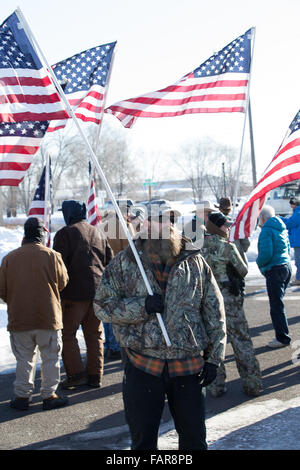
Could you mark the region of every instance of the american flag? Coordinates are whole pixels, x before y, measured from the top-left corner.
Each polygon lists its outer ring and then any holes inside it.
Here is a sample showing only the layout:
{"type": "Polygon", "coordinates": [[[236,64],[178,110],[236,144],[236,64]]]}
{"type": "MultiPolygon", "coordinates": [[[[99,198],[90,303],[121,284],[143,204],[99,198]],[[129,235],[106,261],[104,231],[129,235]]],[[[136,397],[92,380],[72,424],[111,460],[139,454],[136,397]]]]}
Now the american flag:
{"type": "Polygon", "coordinates": [[[0,122],[8,122],[12,123],[24,121],[45,121],[55,119],[67,119],[69,116],[46,70],[42,65],[38,57],[33,49],[16,13],[15,12],[5,20],[0,27],[0,122]]]}
{"type": "Polygon", "coordinates": [[[92,169],[90,161],[89,164],[89,169],[90,183],[88,201],[88,221],[91,225],[95,226],[101,223],[101,216],[96,201],[95,188],[94,179],[92,175],[92,169]]]}
{"type": "MultiPolygon", "coordinates": [[[[76,116],[81,120],[100,124],[105,96],[105,91],[108,79],[114,48],[117,42],[113,42],[90,49],[73,56],[52,66],[54,73],[61,84],[64,85],[64,92],[76,116]]],[[[50,132],[62,128],[66,125],[66,120],[52,122],[47,132],[50,132]]]]}
{"type": "Polygon", "coordinates": [[[187,74],[174,84],[157,91],[116,103],[106,108],[105,112],[113,114],[120,120],[125,127],[130,128],[139,117],[150,117],[155,118],[177,116],[194,113],[244,112],[245,108],[250,69],[251,55],[251,29],[244,34],[240,36],[218,52],[214,54],[192,72],[187,74]]]}
{"type": "Polygon", "coordinates": [[[240,239],[249,237],[256,226],[257,220],[261,209],[264,204],[267,193],[273,189],[283,184],[300,178],[300,110],[299,110],[289,127],[286,135],[279,149],[270,163],[264,172],[262,177],[251,193],[247,201],[242,208],[238,215],[234,224],[231,229],[230,240],[240,239]]]}
{"type": "Polygon", "coordinates": [[[50,246],[51,242],[51,237],[50,233],[51,229],[51,212],[52,190],[52,182],[51,165],[49,161],[49,169],[47,172],[47,166],[44,167],[40,180],[35,192],[28,214],[28,217],[38,217],[44,221],[44,226],[48,229],[47,236],[45,242],[46,246],[50,246]],[[48,190],[48,199],[46,193],[46,178],[48,178],[49,189],[48,190]]]}
{"type": "Polygon", "coordinates": [[[49,124],[49,121],[43,122],[38,121],[32,122],[28,122],[11,123],[0,123],[0,186],[18,186],[24,178],[25,174],[29,167],[45,133],[49,124]]]}

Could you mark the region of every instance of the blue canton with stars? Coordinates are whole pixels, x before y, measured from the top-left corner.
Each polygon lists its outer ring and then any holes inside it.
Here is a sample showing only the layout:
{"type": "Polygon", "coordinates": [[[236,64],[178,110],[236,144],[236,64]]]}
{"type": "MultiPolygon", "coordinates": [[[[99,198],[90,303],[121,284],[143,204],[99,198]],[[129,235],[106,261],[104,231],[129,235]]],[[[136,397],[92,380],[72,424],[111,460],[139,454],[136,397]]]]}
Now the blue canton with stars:
{"type": "MultiPolygon", "coordinates": [[[[38,185],[35,192],[33,200],[36,201],[36,200],[43,201],[45,200],[45,183],[46,165],[43,169],[43,171],[38,185]]],[[[52,179],[51,166],[51,162],[50,160],[49,167],[49,174],[50,194],[50,199],[51,201],[52,189],[52,179]]]]}
{"type": "Polygon", "coordinates": [[[10,69],[15,68],[34,69],[38,70],[42,68],[42,65],[31,45],[24,31],[20,26],[19,20],[15,12],[4,21],[0,27],[0,68],[8,68],[10,69]]]}
{"type": "Polygon", "coordinates": [[[23,121],[25,122],[11,123],[0,123],[0,137],[14,136],[19,137],[25,137],[42,138],[46,132],[50,121],[23,121]]]}
{"type": "Polygon", "coordinates": [[[251,55],[251,30],[248,30],[245,34],[241,35],[217,53],[214,54],[207,60],[193,71],[195,78],[199,77],[212,76],[228,73],[249,73],[250,69],[251,55]]]}
{"type": "Polygon", "coordinates": [[[35,192],[33,200],[36,201],[36,200],[43,201],[45,200],[45,174],[46,168],[44,167],[40,180],[35,192]]]}
{"type": "Polygon", "coordinates": [[[300,129],[300,110],[299,110],[292,122],[290,126],[289,125],[290,133],[291,134],[296,131],[300,129]]]}
{"type": "Polygon", "coordinates": [[[113,52],[116,42],[111,43],[99,46],[75,55],[68,59],[60,62],[54,65],[53,69],[57,78],[61,84],[65,84],[64,93],[69,94],[78,91],[86,90],[90,89],[92,85],[100,85],[105,88],[113,52]]]}

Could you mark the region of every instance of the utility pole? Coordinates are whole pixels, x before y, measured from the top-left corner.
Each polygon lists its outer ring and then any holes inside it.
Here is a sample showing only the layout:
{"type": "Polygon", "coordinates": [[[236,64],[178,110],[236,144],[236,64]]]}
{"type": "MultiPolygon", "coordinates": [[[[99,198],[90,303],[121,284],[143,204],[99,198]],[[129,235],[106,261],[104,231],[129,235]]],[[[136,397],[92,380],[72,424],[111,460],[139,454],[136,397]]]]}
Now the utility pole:
{"type": "Polygon", "coordinates": [[[226,181],[225,168],[225,164],[226,163],[222,162],[222,170],[223,180],[224,194],[225,198],[227,196],[226,191],[226,181]]]}
{"type": "Polygon", "coordinates": [[[257,183],[256,166],[255,156],[254,143],[253,130],[252,121],[252,117],[250,99],[249,101],[249,110],[248,108],[249,114],[248,113],[249,119],[249,125],[250,135],[251,153],[252,171],[253,187],[255,187],[257,183]]]}

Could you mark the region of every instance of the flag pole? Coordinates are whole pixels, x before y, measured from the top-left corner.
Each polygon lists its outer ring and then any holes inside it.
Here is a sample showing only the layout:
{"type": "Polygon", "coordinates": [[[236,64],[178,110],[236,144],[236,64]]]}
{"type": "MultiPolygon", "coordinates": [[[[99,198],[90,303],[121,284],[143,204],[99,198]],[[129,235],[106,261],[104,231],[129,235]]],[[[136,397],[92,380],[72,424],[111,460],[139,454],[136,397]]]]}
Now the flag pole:
{"type": "Polygon", "coordinates": [[[251,56],[251,60],[249,72],[249,79],[248,84],[247,97],[245,109],[245,115],[243,127],[241,144],[240,148],[238,168],[235,188],[233,202],[233,217],[234,217],[236,209],[237,196],[238,196],[239,183],[241,163],[242,156],[243,150],[245,133],[247,116],[249,107],[250,99],[250,85],[252,65],[253,54],[254,48],[255,38],[255,34],[256,28],[252,26],[251,31],[251,39],[253,39],[252,44],[251,56]]]}
{"type": "Polygon", "coordinates": [[[252,172],[253,188],[255,187],[257,183],[256,164],[255,154],[253,130],[252,119],[251,100],[249,100],[249,114],[248,112],[249,120],[250,142],[251,146],[251,154],[252,172]]]}
{"type": "MultiPolygon", "coordinates": [[[[51,67],[48,63],[36,40],[33,35],[29,26],[24,16],[19,7],[18,6],[16,13],[33,46],[43,60],[54,83],[70,115],[75,123],[80,135],[84,141],[95,166],[109,195],[120,221],[134,255],[147,290],[149,295],[154,295],[145,271],[127,226],[124,218],[121,212],[107,180],[91,146],[85,134],[62,89],[51,67]]],[[[171,343],[160,313],[156,313],[161,330],[168,347],[170,347],[171,343]]]]}
{"type": "Polygon", "coordinates": [[[45,191],[44,210],[44,224],[47,228],[48,209],[49,191],[49,154],[47,151],[46,155],[45,170],[45,191]]]}
{"type": "Polygon", "coordinates": [[[115,55],[115,50],[116,46],[115,46],[113,51],[110,65],[108,75],[104,92],[103,103],[102,111],[98,128],[94,150],[96,155],[98,145],[99,145],[101,131],[102,129],[102,124],[104,115],[104,111],[106,103],[107,95],[110,82],[112,69],[114,61],[115,55]]]}

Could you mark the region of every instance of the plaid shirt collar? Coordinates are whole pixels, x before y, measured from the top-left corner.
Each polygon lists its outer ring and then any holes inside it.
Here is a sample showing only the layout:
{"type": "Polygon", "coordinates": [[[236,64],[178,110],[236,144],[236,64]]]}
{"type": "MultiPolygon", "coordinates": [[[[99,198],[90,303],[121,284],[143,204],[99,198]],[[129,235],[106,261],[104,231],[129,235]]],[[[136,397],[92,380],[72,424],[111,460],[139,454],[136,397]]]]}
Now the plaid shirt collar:
{"type": "Polygon", "coordinates": [[[160,258],[157,254],[153,253],[149,253],[149,257],[151,261],[154,271],[155,277],[159,284],[163,294],[165,294],[169,275],[171,269],[174,265],[177,259],[175,256],[174,256],[170,258],[169,259],[165,265],[162,264],[160,258]]]}

